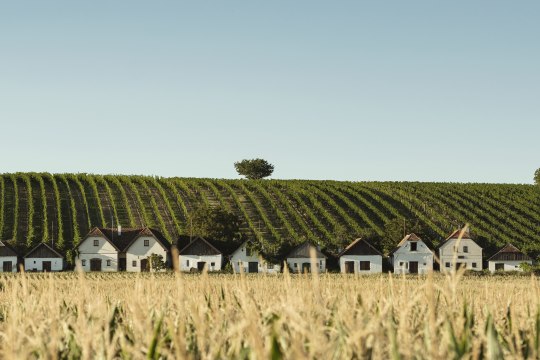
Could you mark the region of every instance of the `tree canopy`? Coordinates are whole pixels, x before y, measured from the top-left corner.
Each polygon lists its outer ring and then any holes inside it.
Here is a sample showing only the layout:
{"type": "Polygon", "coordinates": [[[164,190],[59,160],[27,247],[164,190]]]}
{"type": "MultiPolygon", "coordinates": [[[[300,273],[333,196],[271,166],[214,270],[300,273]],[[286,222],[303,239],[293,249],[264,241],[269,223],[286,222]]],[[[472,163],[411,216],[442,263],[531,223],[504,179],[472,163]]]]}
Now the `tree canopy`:
{"type": "Polygon", "coordinates": [[[274,170],[274,166],[265,160],[258,158],[256,159],[245,159],[234,164],[235,168],[239,175],[243,175],[248,179],[261,179],[270,176],[274,170]]]}
{"type": "Polygon", "coordinates": [[[188,234],[214,240],[221,242],[226,246],[232,246],[234,249],[242,239],[240,230],[241,220],[237,215],[221,207],[212,207],[203,205],[196,208],[190,215],[187,222],[187,226],[188,234]]]}
{"type": "Polygon", "coordinates": [[[536,185],[540,185],[540,168],[535,171],[534,180],[536,185]]]}

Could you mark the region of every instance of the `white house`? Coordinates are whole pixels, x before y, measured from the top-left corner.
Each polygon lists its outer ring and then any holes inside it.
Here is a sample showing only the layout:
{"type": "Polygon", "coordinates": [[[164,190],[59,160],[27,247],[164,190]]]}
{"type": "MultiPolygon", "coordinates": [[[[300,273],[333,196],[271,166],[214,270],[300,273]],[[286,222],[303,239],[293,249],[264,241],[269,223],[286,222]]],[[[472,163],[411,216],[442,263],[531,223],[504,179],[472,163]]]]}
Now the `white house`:
{"type": "Polygon", "coordinates": [[[394,269],[394,273],[399,274],[425,274],[433,270],[433,264],[434,254],[424,242],[416,234],[412,233],[404,237],[397,246],[391,255],[391,261],[394,269]]]}
{"type": "Polygon", "coordinates": [[[340,269],[342,273],[357,273],[361,274],[380,273],[382,272],[382,262],[383,258],[381,253],[365,240],[361,238],[358,238],[349,245],[338,255],[339,257],[340,269]]]}
{"type": "Polygon", "coordinates": [[[524,271],[520,268],[520,264],[525,263],[532,265],[532,259],[514,246],[510,244],[507,244],[495,254],[490,258],[488,260],[488,268],[490,272],[501,271],[524,271]]]}
{"type": "Polygon", "coordinates": [[[54,272],[63,270],[64,261],[63,256],[46,243],[40,243],[24,256],[24,265],[25,271],[35,271],[54,272]]]}
{"type": "Polygon", "coordinates": [[[311,272],[312,260],[312,253],[314,256],[314,262],[317,266],[318,272],[324,272],[326,269],[326,261],[327,257],[316,247],[312,243],[306,242],[301,244],[295,248],[287,255],[286,260],[288,266],[292,272],[299,273],[311,272]]]}
{"type": "Polygon", "coordinates": [[[446,272],[455,270],[457,268],[466,268],[467,270],[482,271],[482,248],[472,240],[468,229],[465,228],[454,231],[439,247],[439,254],[440,268],[441,272],[446,272]]]}
{"type": "Polygon", "coordinates": [[[18,256],[15,250],[5,241],[0,241],[0,272],[17,272],[17,266],[18,256]]]}
{"type": "Polygon", "coordinates": [[[266,273],[279,273],[281,268],[279,265],[273,264],[263,260],[262,259],[257,251],[251,246],[250,242],[246,241],[237,249],[233,252],[230,259],[233,270],[236,273],[244,272],[253,273],[261,272],[266,273]]]}
{"type": "Polygon", "coordinates": [[[189,237],[182,236],[178,241],[177,246],[179,249],[179,267],[180,271],[201,271],[206,267],[209,272],[221,270],[223,263],[223,253],[208,241],[201,237],[196,237],[193,239],[189,239],[189,237]]]}
{"type": "Polygon", "coordinates": [[[75,250],[77,254],[76,259],[77,265],[84,271],[101,271],[105,272],[124,271],[136,272],[143,271],[149,271],[148,257],[153,254],[161,255],[166,263],[168,262],[168,256],[170,247],[168,242],[158,230],[152,229],[147,227],[143,228],[123,229],[119,226],[117,229],[105,228],[93,228],[89,233],[78,245],[75,250]]]}

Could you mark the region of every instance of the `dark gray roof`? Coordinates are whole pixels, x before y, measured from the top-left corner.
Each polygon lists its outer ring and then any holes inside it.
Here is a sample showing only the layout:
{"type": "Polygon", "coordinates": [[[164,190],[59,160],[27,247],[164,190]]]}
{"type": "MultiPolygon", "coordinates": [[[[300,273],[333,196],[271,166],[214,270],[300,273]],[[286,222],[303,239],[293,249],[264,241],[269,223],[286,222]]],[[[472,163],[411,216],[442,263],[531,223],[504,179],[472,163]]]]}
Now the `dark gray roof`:
{"type": "Polygon", "coordinates": [[[128,228],[120,230],[122,231],[118,235],[118,229],[112,228],[101,228],[95,227],[90,231],[86,237],[93,236],[100,236],[104,237],[119,251],[124,252],[139,236],[153,236],[166,250],[170,250],[170,242],[164,237],[162,233],[155,229],[146,227],[144,228],[128,228]]]}
{"type": "MultiPolygon", "coordinates": [[[[219,250],[207,240],[201,237],[194,237],[193,240],[179,250],[179,255],[194,255],[201,256],[218,255],[223,253],[219,250]]],[[[178,248],[179,247],[185,244],[179,240],[177,244],[178,248]]]]}
{"type": "Polygon", "coordinates": [[[62,258],[63,260],[63,256],[50,246],[45,243],[41,243],[35,247],[27,253],[24,257],[25,258],[62,258]]]}
{"type": "Polygon", "coordinates": [[[7,241],[0,241],[0,257],[9,257],[18,256],[18,255],[13,247],[11,247],[7,241]]]}
{"type": "Polygon", "coordinates": [[[359,238],[354,241],[341,252],[338,256],[340,257],[344,255],[377,255],[382,256],[382,254],[370,244],[366,240],[359,238]]]}

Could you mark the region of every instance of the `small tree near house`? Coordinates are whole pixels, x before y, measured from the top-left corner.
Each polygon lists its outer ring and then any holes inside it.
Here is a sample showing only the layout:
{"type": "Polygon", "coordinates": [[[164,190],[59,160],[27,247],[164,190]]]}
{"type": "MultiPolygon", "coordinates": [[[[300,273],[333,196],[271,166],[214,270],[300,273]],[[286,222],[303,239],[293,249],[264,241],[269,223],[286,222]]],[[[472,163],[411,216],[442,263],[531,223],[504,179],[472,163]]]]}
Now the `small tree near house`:
{"type": "Polygon", "coordinates": [[[148,255],[148,262],[149,270],[155,271],[159,271],[165,269],[166,265],[162,255],[152,253],[149,257],[148,255]]]}

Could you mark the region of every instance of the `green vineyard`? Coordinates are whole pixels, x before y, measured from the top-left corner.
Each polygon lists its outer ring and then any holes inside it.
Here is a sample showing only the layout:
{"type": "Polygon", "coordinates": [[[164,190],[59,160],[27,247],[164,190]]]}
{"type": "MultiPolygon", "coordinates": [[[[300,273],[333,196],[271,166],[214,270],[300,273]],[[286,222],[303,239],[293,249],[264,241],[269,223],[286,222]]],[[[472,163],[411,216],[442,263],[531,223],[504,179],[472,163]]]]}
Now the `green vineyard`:
{"type": "Polygon", "coordinates": [[[381,236],[388,221],[398,218],[415,219],[426,229],[427,240],[435,246],[454,229],[468,222],[486,255],[505,243],[512,243],[534,256],[540,254],[540,187],[529,185],[386,182],[349,182],[293,180],[257,180],[259,181],[107,175],[28,173],[0,174],[0,235],[23,253],[40,242],[51,242],[64,253],[72,249],[93,226],[107,227],[119,225],[126,227],[148,226],[158,229],[173,242],[179,234],[186,234],[186,218],[197,205],[220,206],[237,214],[243,222],[241,230],[245,237],[261,242],[271,252],[308,240],[325,247],[336,242],[336,237],[346,235],[340,242],[346,243],[361,235],[381,236]]]}

